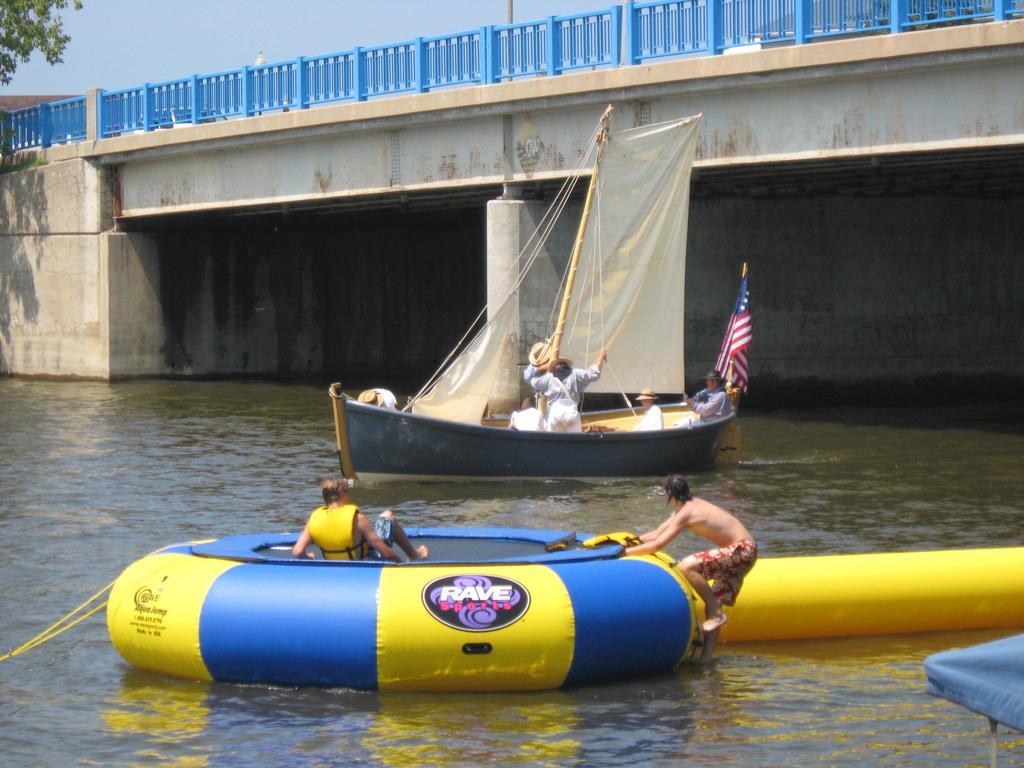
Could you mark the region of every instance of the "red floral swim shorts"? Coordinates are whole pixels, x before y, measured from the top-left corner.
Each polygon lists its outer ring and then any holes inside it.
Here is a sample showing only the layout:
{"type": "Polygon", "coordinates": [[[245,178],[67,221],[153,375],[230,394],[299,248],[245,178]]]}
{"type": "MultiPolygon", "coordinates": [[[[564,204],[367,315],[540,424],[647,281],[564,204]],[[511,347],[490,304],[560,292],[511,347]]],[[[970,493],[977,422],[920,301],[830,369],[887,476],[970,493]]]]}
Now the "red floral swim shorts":
{"type": "Polygon", "coordinates": [[[757,558],[757,544],[751,540],[742,540],[726,547],[701,552],[694,555],[698,562],[698,570],[706,580],[713,581],[712,592],[721,604],[733,606],[745,576],[753,567],[757,558]]]}

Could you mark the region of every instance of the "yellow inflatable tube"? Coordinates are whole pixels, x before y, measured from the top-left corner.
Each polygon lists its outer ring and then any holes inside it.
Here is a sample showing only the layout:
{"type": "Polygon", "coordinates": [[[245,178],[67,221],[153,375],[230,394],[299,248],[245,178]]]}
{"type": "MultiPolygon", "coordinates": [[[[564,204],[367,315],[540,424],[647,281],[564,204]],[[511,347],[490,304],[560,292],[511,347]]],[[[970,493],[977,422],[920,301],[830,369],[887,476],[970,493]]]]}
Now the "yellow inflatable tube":
{"type": "Polygon", "coordinates": [[[730,642],[905,633],[941,630],[1024,627],[1024,547],[1009,548],[761,559],[747,577],[720,639],[730,642]]]}

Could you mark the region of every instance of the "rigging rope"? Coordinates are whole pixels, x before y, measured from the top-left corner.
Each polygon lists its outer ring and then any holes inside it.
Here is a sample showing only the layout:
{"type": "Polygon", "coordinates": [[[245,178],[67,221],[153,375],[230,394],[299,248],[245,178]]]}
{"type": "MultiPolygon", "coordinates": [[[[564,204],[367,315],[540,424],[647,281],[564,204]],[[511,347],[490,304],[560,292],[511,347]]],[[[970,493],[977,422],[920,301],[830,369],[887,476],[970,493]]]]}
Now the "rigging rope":
{"type": "Polygon", "coordinates": [[[612,376],[627,406],[635,417],[637,414],[635,408],[628,396],[624,392],[621,382],[618,378],[612,366],[608,360],[606,360],[605,364],[612,376]]]}
{"type": "MultiPolygon", "coordinates": [[[[584,282],[579,293],[581,297],[586,293],[588,279],[589,281],[588,316],[588,323],[583,364],[586,365],[591,359],[591,349],[596,282],[596,266],[600,261],[600,194],[598,188],[595,195],[597,202],[597,221],[594,228],[595,236],[592,240],[588,255],[588,270],[584,275],[584,282]]],[[[568,335],[570,341],[574,337],[583,303],[579,300],[568,335]]],[[[579,411],[582,413],[586,396],[586,391],[580,393],[579,411]]],[[[602,183],[599,178],[598,186],[602,183]]]]}
{"type": "MultiPolygon", "coordinates": [[[[605,322],[603,280],[603,259],[598,259],[598,271],[600,311],[599,310],[600,322],[600,330],[602,342],[602,348],[606,348],[607,344],[605,322]]],[[[606,365],[613,378],[618,389],[631,413],[635,416],[637,415],[633,404],[625,392],[621,382],[610,363],[606,360],[606,365]]],[[[599,194],[597,202],[598,213],[597,220],[597,236],[600,241],[601,235],[601,197],[599,194]]]]}
{"type": "MultiPolygon", "coordinates": [[[[607,347],[604,305],[603,278],[603,240],[601,227],[602,215],[601,210],[602,200],[601,187],[604,179],[599,179],[595,197],[596,214],[594,229],[594,236],[589,254],[591,260],[590,271],[584,275],[584,282],[579,293],[582,297],[586,292],[588,278],[590,282],[588,331],[585,348],[586,363],[590,361],[594,305],[596,291],[599,314],[601,349],[607,347]]],[[[621,382],[610,363],[606,360],[605,364],[627,406],[633,415],[637,415],[635,408],[625,391],[621,382]]],[[[583,303],[578,301],[567,338],[572,339],[575,333],[583,303]]],[[[568,265],[561,281],[563,285],[568,272],[568,265]]],[[[549,328],[554,315],[554,307],[549,320],[549,328]]],[[[559,305],[557,298],[555,308],[559,305]]]]}
{"type": "MultiPolygon", "coordinates": [[[[577,301],[574,315],[569,327],[569,331],[566,335],[566,340],[571,341],[574,335],[576,327],[578,323],[580,313],[584,302],[582,301],[577,301]]],[[[591,299],[593,288],[593,275],[592,270],[584,273],[583,281],[578,295],[582,296],[585,292],[587,287],[587,280],[590,279],[591,289],[591,299]]],[[[586,351],[587,359],[589,359],[589,334],[588,332],[586,351]]]]}
{"type": "MultiPolygon", "coordinates": [[[[522,257],[530,243],[539,231],[544,227],[544,232],[526,263],[509,293],[509,295],[518,290],[525,276],[535,261],[553,229],[554,223],[563,210],[571,192],[571,189],[560,202],[559,197],[565,187],[565,183],[559,191],[545,215],[517,259],[517,263],[522,257]],[[556,210],[554,216],[545,223],[545,219],[552,210],[556,210]]],[[[406,405],[402,410],[407,410],[431,388],[445,371],[457,352],[461,355],[465,350],[462,346],[479,322],[484,316],[490,307],[489,303],[483,307],[445,359],[419,391],[406,405]]],[[[512,274],[510,270],[505,279],[512,274]]]]}
{"type": "Polygon", "coordinates": [[[599,316],[601,320],[600,331],[600,349],[606,349],[606,340],[604,332],[603,315],[603,281],[598,285],[598,276],[601,272],[603,264],[603,243],[601,226],[602,214],[602,188],[604,184],[603,176],[598,182],[596,205],[596,218],[594,230],[594,242],[592,272],[588,339],[587,350],[587,358],[590,358],[590,341],[593,329],[594,297],[596,291],[599,304],[602,311],[599,316]]]}
{"type": "MultiPolygon", "coordinates": [[[[601,234],[600,230],[601,210],[601,186],[603,182],[603,177],[598,180],[595,191],[597,213],[594,230],[594,236],[590,253],[590,287],[588,315],[588,328],[585,352],[585,363],[591,359],[591,342],[593,334],[593,318],[597,271],[600,267],[601,259],[601,234]]],[[[583,412],[586,394],[584,390],[580,397],[579,411],[583,412]]],[[[604,339],[602,333],[601,348],[604,348],[604,339]]],[[[572,332],[574,332],[576,324],[574,320],[572,332]]],[[[599,299],[603,302],[603,296],[599,299]]]]}
{"type": "MultiPolygon", "coordinates": [[[[603,258],[598,258],[597,267],[599,287],[599,307],[600,329],[602,344],[602,348],[606,348],[605,321],[603,283],[603,258]]],[[[596,238],[600,244],[602,236],[601,229],[602,214],[601,216],[601,200],[603,196],[599,194],[597,201],[597,215],[596,238]]]]}
{"type": "MultiPolygon", "coordinates": [[[[558,298],[562,296],[564,287],[568,278],[570,262],[567,261],[555,294],[556,299],[549,314],[546,329],[549,330],[555,325],[555,319],[560,307],[560,302],[558,298]]],[[[584,159],[587,158],[599,139],[601,132],[600,125],[593,135],[586,150],[580,157],[584,159]]],[[[582,168],[582,159],[580,164],[576,168],[582,168]]],[[[549,338],[551,334],[547,334],[549,338]]]]}
{"type": "Polygon", "coordinates": [[[83,614],[75,616],[110,590],[116,582],[112,582],[52,625],[21,645],[4,655],[0,656],[0,661],[5,661],[38,646],[59,635],[103,609],[108,604],[106,599],[83,614]]]}
{"type": "MultiPolygon", "coordinates": [[[[584,278],[578,295],[582,297],[587,291],[587,279],[590,283],[588,314],[588,331],[585,348],[585,362],[590,360],[593,322],[594,298],[596,288],[596,273],[602,264],[601,211],[601,188],[604,182],[604,177],[599,177],[594,196],[597,214],[593,230],[595,234],[590,243],[591,247],[588,252],[589,264],[589,271],[584,272],[584,278]]],[[[571,341],[575,334],[583,304],[581,299],[577,304],[567,337],[571,341]]],[[[562,288],[568,276],[568,264],[563,275],[552,311],[549,317],[549,330],[554,317],[555,311],[559,307],[562,288]]],[[[605,341],[602,322],[601,347],[605,347],[605,341]]],[[[603,308],[603,294],[599,299],[603,308]]]]}
{"type": "Polygon", "coordinates": [[[596,284],[596,264],[599,259],[599,244],[595,241],[594,247],[592,248],[590,270],[590,288],[588,302],[588,329],[585,353],[585,361],[590,361],[594,311],[596,284]]]}
{"type": "MultiPolygon", "coordinates": [[[[506,274],[502,288],[512,276],[516,278],[508,296],[517,291],[545,245],[558,219],[564,210],[586,163],[601,133],[600,125],[594,132],[574,169],[564,181],[561,187],[539,223],[519,253],[515,267],[506,274]],[[518,263],[530,248],[534,244],[525,266],[519,271],[518,263]],[[538,233],[542,233],[535,243],[538,233]]],[[[409,400],[402,410],[407,411],[436,384],[454,358],[460,357],[466,350],[460,349],[490,307],[488,301],[470,324],[466,331],[441,364],[414,397],[409,400]]],[[[498,295],[505,295],[502,290],[498,295]]]]}

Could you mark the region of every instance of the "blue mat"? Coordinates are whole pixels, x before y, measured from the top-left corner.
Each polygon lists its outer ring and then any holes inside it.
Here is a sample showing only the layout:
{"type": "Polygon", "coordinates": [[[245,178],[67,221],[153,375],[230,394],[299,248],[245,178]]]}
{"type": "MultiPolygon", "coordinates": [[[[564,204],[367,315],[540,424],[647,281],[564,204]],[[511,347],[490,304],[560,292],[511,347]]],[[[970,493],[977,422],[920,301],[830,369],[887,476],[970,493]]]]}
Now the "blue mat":
{"type": "Polygon", "coordinates": [[[928,682],[927,693],[945,698],[1019,731],[1024,731],[1024,634],[959,650],[941,652],[928,657],[924,663],[928,682]]]}

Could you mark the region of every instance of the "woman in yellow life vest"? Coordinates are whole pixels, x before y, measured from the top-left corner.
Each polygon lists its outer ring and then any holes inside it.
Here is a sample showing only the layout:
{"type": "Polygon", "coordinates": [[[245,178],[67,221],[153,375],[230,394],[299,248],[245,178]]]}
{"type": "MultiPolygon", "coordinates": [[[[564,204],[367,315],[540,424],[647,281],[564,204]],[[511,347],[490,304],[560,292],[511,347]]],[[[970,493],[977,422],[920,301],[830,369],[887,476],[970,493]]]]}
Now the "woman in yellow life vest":
{"type": "Polygon", "coordinates": [[[342,560],[377,559],[402,562],[402,557],[393,549],[396,542],[411,560],[425,559],[429,553],[426,546],[414,547],[403,528],[389,509],[383,512],[373,524],[361,513],[349,494],[353,481],[338,477],[329,477],[320,482],[320,488],[325,504],[315,509],[292,550],[293,557],[314,556],[306,551],[310,543],[315,543],[322,551],[326,560],[342,560]]]}

